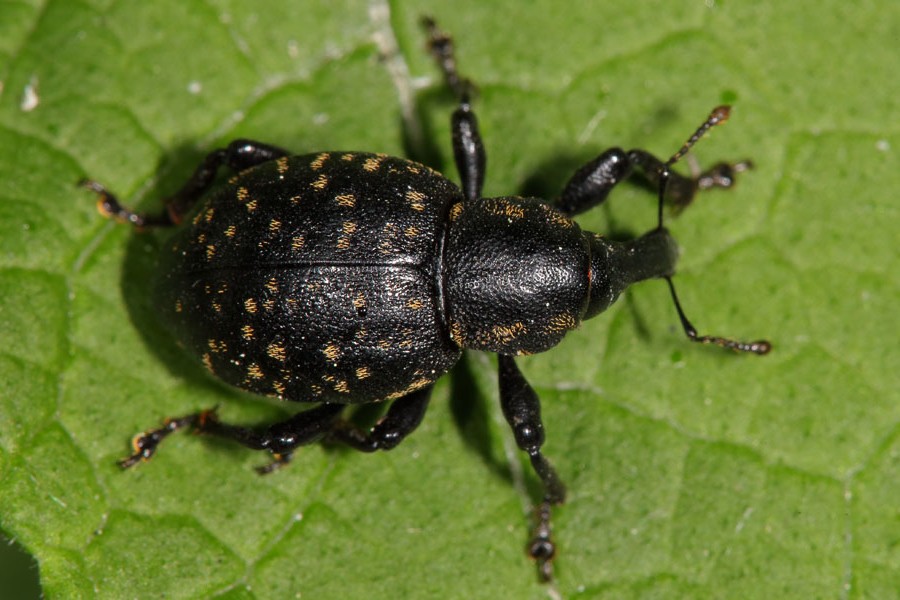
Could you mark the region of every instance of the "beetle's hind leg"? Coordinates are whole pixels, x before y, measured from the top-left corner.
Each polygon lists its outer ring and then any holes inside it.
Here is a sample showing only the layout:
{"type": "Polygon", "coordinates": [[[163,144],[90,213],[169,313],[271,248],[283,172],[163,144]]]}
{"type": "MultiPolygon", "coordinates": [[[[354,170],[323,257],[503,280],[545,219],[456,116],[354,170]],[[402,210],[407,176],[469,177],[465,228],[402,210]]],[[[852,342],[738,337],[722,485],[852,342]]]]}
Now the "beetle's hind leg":
{"type": "Polygon", "coordinates": [[[422,21],[429,35],[428,47],[443,73],[446,83],[458,98],[459,104],[451,119],[453,152],[464,196],[469,202],[481,197],[486,168],[486,155],[476,116],[471,105],[471,97],[474,91],[474,84],[468,79],[461,76],[457,69],[454,44],[451,37],[439,29],[433,19],[426,17],[422,21]]]}
{"type": "Polygon", "coordinates": [[[105,216],[139,228],[177,225],[199,199],[212,185],[219,168],[224,165],[234,171],[240,171],[262,163],[288,155],[287,151],[278,147],[245,139],[233,140],[226,148],[215,150],[207,155],[188,180],[175,194],[165,200],[165,210],[159,214],[152,214],[133,211],[122,205],[118,198],[101,184],[95,181],[87,179],[80,181],[79,185],[98,194],[97,208],[105,216]]]}
{"type": "Polygon", "coordinates": [[[269,473],[290,461],[292,454],[297,447],[309,444],[324,438],[340,442],[360,451],[370,452],[394,448],[421,423],[427,408],[433,386],[429,385],[396,400],[391,404],[386,415],[367,433],[339,417],[346,405],[336,404],[323,404],[266,427],[259,428],[228,424],[219,420],[215,408],[176,418],[166,419],[161,427],[138,434],[132,441],[134,453],[119,462],[120,466],[127,468],[152,458],[161,442],[171,434],[182,429],[193,428],[195,432],[231,440],[255,450],[268,450],[273,454],[274,461],[257,469],[262,474],[269,473]]]}

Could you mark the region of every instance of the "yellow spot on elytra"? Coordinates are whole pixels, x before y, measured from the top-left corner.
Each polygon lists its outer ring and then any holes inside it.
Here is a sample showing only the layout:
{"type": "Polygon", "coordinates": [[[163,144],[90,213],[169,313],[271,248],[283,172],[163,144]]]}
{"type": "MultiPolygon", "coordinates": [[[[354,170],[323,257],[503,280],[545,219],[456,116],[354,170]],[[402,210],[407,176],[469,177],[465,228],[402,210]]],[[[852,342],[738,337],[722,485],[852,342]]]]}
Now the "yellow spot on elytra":
{"type": "Polygon", "coordinates": [[[377,347],[380,349],[384,350],[388,350],[392,348],[392,345],[390,341],[386,340],[379,340],[377,343],[377,347]]]}
{"type": "Polygon", "coordinates": [[[279,289],[277,278],[273,277],[266,282],[265,287],[273,294],[277,294],[279,289]]]}
{"type": "Polygon", "coordinates": [[[234,225],[229,225],[227,229],[226,229],[224,233],[226,237],[231,238],[235,237],[236,230],[236,226],[234,225]]]}
{"type": "Polygon", "coordinates": [[[345,221],[342,225],[342,232],[349,235],[352,234],[356,231],[358,226],[355,222],[351,221],[345,221]]]}
{"type": "Polygon", "coordinates": [[[202,362],[205,367],[210,373],[214,373],[211,357],[209,353],[204,353],[202,356],[202,362]]]}
{"type": "Polygon", "coordinates": [[[361,380],[369,377],[371,374],[369,367],[358,367],[355,372],[357,379],[361,380]]]}
{"type": "Polygon", "coordinates": [[[332,362],[336,360],[341,354],[341,348],[334,344],[328,344],[322,351],[326,358],[332,362]]]}
{"type": "Polygon", "coordinates": [[[214,217],[215,209],[211,207],[205,211],[204,215],[204,219],[206,223],[210,223],[214,217]]]}
{"type": "Polygon", "coordinates": [[[406,167],[407,171],[411,173],[416,174],[420,173],[420,168],[412,164],[407,164],[406,167]]]}
{"type": "Polygon", "coordinates": [[[338,240],[336,244],[336,248],[340,250],[345,250],[350,247],[351,243],[350,238],[345,236],[341,236],[338,240]]]}
{"type": "Polygon", "coordinates": [[[251,325],[247,324],[241,328],[242,336],[245,340],[252,340],[254,337],[254,330],[251,325]]]}
{"type": "Polygon", "coordinates": [[[196,244],[205,244],[207,237],[205,233],[201,233],[197,236],[196,240],[196,244]]]}
{"type": "Polygon", "coordinates": [[[288,169],[288,157],[279,157],[276,161],[276,167],[279,174],[284,174],[288,169]]]}
{"type": "Polygon", "coordinates": [[[316,396],[321,396],[324,390],[323,389],[321,385],[314,383],[310,385],[310,389],[313,395],[316,396]]]}
{"type": "Polygon", "coordinates": [[[356,309],[363,309],[367,307],[367,301],[363,293],[359,292],[353,301],[353,304],[356,309]]]}
{"type": "Polygon", "coordinates": [[[346,153],[341,155],[341,160],[347,162],[352,161],[355,157],[356,156],[352,153],[346,153]]]}
{"type": "Polygon", "coordinates": [[[228,184],[232,185],[236,184],[239,180],[240,179],[240,175],[239,174],[235,174],[227,180],[228,184]]]}
{"type": "Polygon", "coordinates": [[[292,250],[296,251],[301,249],[305,243],[305,237],[302,235],[298,236],[294,236],[292,239],[292,245],[291,243],[292,250]]]}
{"type": "Polygon", "coordinates": [[[313,188],[317,190],[321,190],[325,188],[329,181],[328,177],[324,174],[320,174],[316,180],[310,184],[313,188]]]}
{"type": "Polygon", "coordinates": [[[248,366],[247,372],[247,378],[250,379],[259,380],[264,378],[264,374],[261,369],[257,363],[253,363],[248,366]]]}
{"type": "Polygon", "coordinates": [[[275,360],[281,361],[283,362],[286,358],[286,349],[282,344],[278,343],[271,343],[267,348],[267,355],[275,360]]]}
{"type": "Polygon", "coordinates": [[[327,159],[329,158],[330,154],[328,153],[319,153],[315,158],[310,164],[310,168],[313,170],[317,170],[321,169],[327,159]]]}
{"type": "Polygon", "coordinates": [[[388,399],[394,399],[402,397],[407,395],[432,383],[431,379],[423,379],[416,380],[414,381],[404,389],[393,393],[387,396],[388,399]]]}
{"type": "Polygon", "coordinates": [[[249,191],[246,187],[239,187],[236,193],[236,197],[239,203],[244,203],[248,201],[250,196],[249,191]]]}
{"type": "Polygon", "coordinates": [[[341,206],[351,208],[355,206],[356,200],[355,194],[350,193],[342,194],[335,197],[336,203],[341,206]]]}
{"type": "Polygon", "coordinates": [[[357,339],[361,339],[365,338],[368,334],[367,330],[365,328],[361,328],[356,332],[355,336],[357,339]]]}
{"type": "Polygon", "coordinates": [[[342,393],[349,393],[349,387],[347,382],[343,380],[338,380],[334,386],[335,391],[342,393]]]}
{"type": "Polygon", "coordinates": [[[419,230],[414,226],[409,226],[404,232],[404,233],[407,237],[412,238],[416,237],[419,233],[419,230]]]}
{"type": "Polygon", "coordinates": [[[256,200],[252,200],[246,204],[246,208],[248,212],[253,212],[256,210],[257,206],[257,202],[256,200]]]}
{"type": "Polygon", "coordinates": [[[221,313],[222,309],[222,308],[221,304],[217,301],[213,301],[212,303],[212,307],[216,313],[221,313]]]}
{"type": "Polygon", "coordinates": [[[208,339],[207,343],[209,348],[211,352],[216,353],[223,353],[227,352],[227,345],[225,341],[212,339],[208,339]]]}
{"type": "Polygon", "coordinates": [[[423,211],[425,207],[424,201],[426,197],[424,193],[414,190],[408,190],[405,196],[410,205],[413,210],[419,211],[423,211]]]}
{"type": "Polygon", "coordinates": [[[255,314],[258,308],[255,299],[251,298],[245,299],[244,305],[245,309],[248,313],[255,314]]]}
{"type": "Polygon", "coordinates": [[[459,203],[453,205],[450,211],[450,220],[455,221],[463,211],[464,207],[463,203],[459,202],[459,203]]]}
{"type": "Polygon", "coordinates": [[[211,244],[206,246],[206,256],[207,260],[211,260],[215,256],[216,252],[216,246],[211,244]]]}
{"type": "Polygon", "coordinates": [[[280,382],[276,381],[272,384],[274,392],[279,396],[283,396],[286,388],[284,384],[280,382]]]}
{"type": "Polygon", "coordinates": [[[272,219],[269,224],[269,232],[272,234],[277,234],[281,227],[281,222],[275,219],[272,219]]]}
{"type": "Polygon", "coordinates": [[[176,313],[181,313],[183,309],[183,305],[181,300],[179,299],[180,300],[176,300],[175,304],[174,309],[176,313]]]}
{"type": "Polygon", "coordinates": [[[424,304],[422,300],[417,298],[414,298],[409,300],[406,304],[407,307],[413,310],[419,310],[423,308],[424,304]]]}
{"type": "Polygon", "coordinates": [[[295,205],[299,204],[302,199],[302,195],[298,194],[299,195],[295,195],[290,198],[291,205],[295,205]]]}
{"type": "Polygon", "coordinates": [[[263,301],[263,309],[266,311],[271,311],[275,304],[274,300],[270,299],[266,299],[268,300],[263,301]]]}
{"type": "Polygon", "coordinates": [[[454,320],[450,324],[450,334],[451,338],[457,345],[462,346],[464,341],[464,338],[461,324],[458,321],[454,320]]]}
{"type": "Polygon", "coordinates": [[[368,172],[373,172],[377,170],[380,166],[384,158],[379,156],[377,157],[371,157],[366,159],[363,165],[363,169],[368,172]]]}

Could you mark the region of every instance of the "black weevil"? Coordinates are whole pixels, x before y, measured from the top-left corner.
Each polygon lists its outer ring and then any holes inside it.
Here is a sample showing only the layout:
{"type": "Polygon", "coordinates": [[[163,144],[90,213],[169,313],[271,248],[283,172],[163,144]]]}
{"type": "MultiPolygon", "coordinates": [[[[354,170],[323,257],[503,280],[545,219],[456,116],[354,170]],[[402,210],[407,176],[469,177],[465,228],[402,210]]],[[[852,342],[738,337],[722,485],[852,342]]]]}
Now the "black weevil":
{"type": "Polygon", "coordinates": [[[550,531],[550,506],[563,503],[566,489],[541,451],[544,436],[539,400],[512,357],[542,352],[556,345],[566,333],[610,306],[630,283],[664,277],[689,340],[762,355],[771,350],[768,341],[745,342],[698,334],[683,313],[672,282],[678,247],[662,223],[665,197],[684,207],[699,189],[732,186],[734,175],[750,163],[720,164],[692,179],[669,170],[708,129],[728,119],[729,107],[718,107],[673,157],[663,162],[644,150],[609,149],[579,169],[554,201],[516,197],[481,198],[486,156],[470,100],[472,84],[457,73],[452,40],[426,18],[430,49],[460,104],[452,116],[453,149],[462,189],[428,166],[380,154],[331,151],[295,156],[278,147],[242,139],[209,154],[183,187],[166,201],[166,212],[155,216],[128,210],[100,184],[87,180],[81,184],[99,194],[98,206],[104,214],[139,227],[178,225],[193,210],[193,219],[177,231],[161,256],[155,302],[161,317],[182,346],[198,357],[214,376],[245,391],[319,405],[262,429],[222,423],[213,409],[166,420],[163,426],[134,437],[134,454],[119,463],[125,468],[150,458],[166,435],[187,427],[272,453],[275,461],[259,469],[264,474],[289,461],[296,448],[327,437],[366,452],[392,449],[422,422],[434,382],[455,364],[464,348],[498,353],[500,401],[519,448],[526,452],[545,490],[528,550],[544,579],[550,579],[555,548],[550,531]],[[658,190],[658,226],[637,239],[619,243],[580,229],[570,217],[602,203],[616,184],[629,177],[637,167],[658,190]],[[340,417],[346,405],[391,401],[386,415],[366,432],[340,417]],[[195,208],[223,165],[237,174],[195,208]]]}

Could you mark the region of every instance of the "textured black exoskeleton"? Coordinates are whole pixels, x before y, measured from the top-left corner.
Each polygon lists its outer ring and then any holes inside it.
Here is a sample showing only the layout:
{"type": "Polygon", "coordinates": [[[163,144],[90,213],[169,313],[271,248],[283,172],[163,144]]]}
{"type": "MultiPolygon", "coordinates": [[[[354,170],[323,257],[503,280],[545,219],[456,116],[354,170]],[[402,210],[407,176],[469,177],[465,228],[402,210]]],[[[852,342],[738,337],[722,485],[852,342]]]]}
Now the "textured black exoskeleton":
{"type": "Polygon", "coordinates": [[[555,201],[515,197],[481,198],[486,157],[470,101],[471,84],[457,74],[451,40],[428,21],[430,48],[460,103],[452,117],[453,148],[462,188],[426,166],[399,158],[367,153],[329,151],[296,156],[274,146],[240,139],[209,155],[160,216],[131,212],[100,184],[86,180],[83,185],[98,193],[101,212],[139,227],[179,225],[190,212],[191,220],[179,227],[161,256],[155,306],[177,340],[217,378],[246,391],[318,406],[259,430],[222,423],[212,409],[166,421],[162,427],[134,437],[134,454],[120,462],[126,468],[151,457],[162,439],[185,426],[272,453],[275,461],[259,470],[266,473],[287,462],[297,447],[327,437],[363,451],[390,450],[420,424],[435,381],[453,366],[465,348],[498,353],[501,406],[520,448],[527,453],[545,489],[528,553],[538,561],[542,577],[549,580],[555,548],[550,536],[550,508],[564,500],[565,488],[541,451],[544,435],[538,399],[512,357],[542,352],[556,345],[567,332],[609,307],[629,284],[649,278],[666,278],[686,334],[693,341],[764,355],[769,350],[768,341],[746,343],[713,336],[699,336],[681,311],[671,280],[677,257],[676,244],[661,222],[664,197],[685,207],[698,189],[731,186],[734,174],[749,164],[720,164],[692,179],[670,172],[670,167],[710,128],[728,118],[728,107],[719,107],[674,156],[663,162],[643,150],[609,149],[577,171],[555,201]],[[618,243],[581,229],[570,217],[603,202],[613,187],[638,168],[659,190],[658,226],[635,240],[618,243]],[[387,414],[369,431],[360,430],[340,417],[347,404],[390,402],[387,414]],[[196,207],[222,165],[237,173],[196,207]]]}

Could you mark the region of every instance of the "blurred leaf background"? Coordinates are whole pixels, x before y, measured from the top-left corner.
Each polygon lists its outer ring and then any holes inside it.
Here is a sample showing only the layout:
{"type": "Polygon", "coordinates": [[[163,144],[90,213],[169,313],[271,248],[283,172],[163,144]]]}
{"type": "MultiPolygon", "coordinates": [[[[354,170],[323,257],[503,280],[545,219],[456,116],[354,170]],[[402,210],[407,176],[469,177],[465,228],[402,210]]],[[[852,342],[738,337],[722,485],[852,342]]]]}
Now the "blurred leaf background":
{"type": "MultiPolygon", "coordinates": [[[[46,597],[285,598],[505,597],[888,598],[900,588],[900,405],[898,401],[897,300],[898,151],[896,54],[900,6],[874,0],[843,4],[762,1],[516,2],[343,0],[246,3],[226,0],[141,2],[20,0],[0,3],[0,522],[5,535],[35,557],[46,597]],[[612,144],[670,155],[716,103],[733,103],[733,119],[695,149],[699,163],[750,157],[757,165],[732,192],[707,192],[671,226],[684,252],[677,283],[687,312],[702,331],[774,341],[775,352],[764,358],[731,355],[685,342],[662,282],[643,283],[552,351],[520,361],[543,400],[548,455],[570,487],[570,499],[553,521],[560,549],[555,586],[541,586],[523,553],[537,486],[498,412],[493,358],[473,353],[441,382],[422,428],[391,453],[370,456],[315,446],[302,450],[291,469],[262,479],[251,469],[265,457],[188,434],[174,437],[155,461],[123,473],[116,466],[132,434],[170,416],[217,404],[228,420],[253,422],[280,417],[289,408],[241,396],[211,381],[158,330],[144,293],[160,238],[103,221],[75,182],[86,175],[103,182],[130,204],[150,209],[182,182],[206,152],[236,136],[251,137],[305,152],[326,149],[381,151],[422,159],[454,178],[447,121],[453,105],[423,47],[420,15],[432,14],[457,40],[461,69],[480,86],[476,106],[490,157],[486,194],[554,195],[575,168],[612,144]]],[[[606,206],[579,219],[585,229],[638,234],[654,224],[654,194],[640,185],[624,185],[606,206]]]]}

